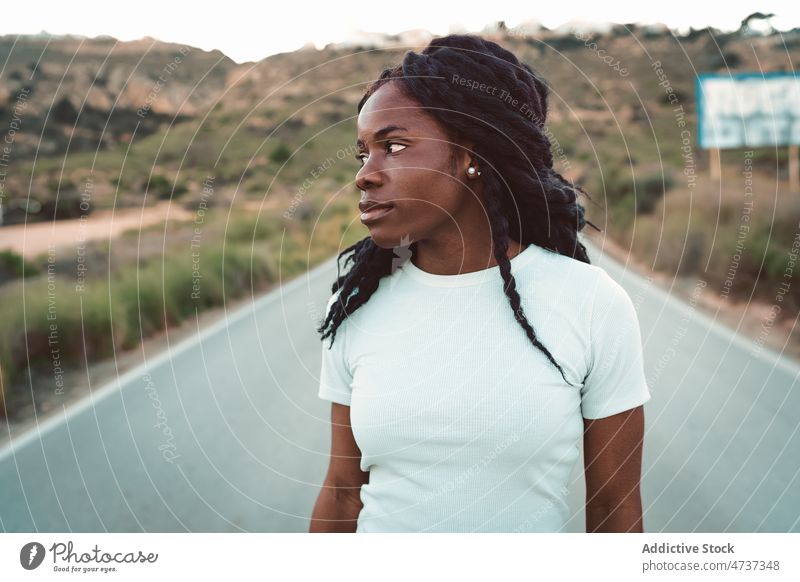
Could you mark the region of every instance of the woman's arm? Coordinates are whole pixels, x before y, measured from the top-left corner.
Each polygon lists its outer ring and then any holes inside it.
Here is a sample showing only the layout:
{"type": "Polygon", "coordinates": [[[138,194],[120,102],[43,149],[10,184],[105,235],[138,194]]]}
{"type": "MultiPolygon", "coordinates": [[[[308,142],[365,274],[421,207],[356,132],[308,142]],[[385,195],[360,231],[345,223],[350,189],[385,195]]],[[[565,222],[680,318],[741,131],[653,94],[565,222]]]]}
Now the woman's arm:
{"type": "Polygon", "coordinates": [[[643,532],[642,507],[640,493],[641,463],[644,422],[643,405],[602,419],[584,419],[584,452],[586,491],[586,532],[643,532]]]}
{"type": "Polygon", "coordinates": [[[312,513],[309,532],[356,532],[357,518],[362,506],[360,499],[361,484],[368,483],[369,473],[360,470],[361,453],[353,436],[350,421],[350,407],[333,401],[331,412],[332,437],[331,442],[331,453],[328,471],[326,477],[312,513]]]}

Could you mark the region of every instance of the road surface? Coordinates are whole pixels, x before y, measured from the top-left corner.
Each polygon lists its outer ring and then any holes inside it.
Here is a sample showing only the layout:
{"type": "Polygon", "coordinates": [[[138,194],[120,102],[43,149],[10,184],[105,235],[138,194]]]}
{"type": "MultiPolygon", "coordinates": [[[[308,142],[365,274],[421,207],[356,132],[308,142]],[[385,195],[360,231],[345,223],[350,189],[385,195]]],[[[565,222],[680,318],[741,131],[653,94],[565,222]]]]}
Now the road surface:
{"type": "MultiPolygon", "coordinates": [[[[333,259],[261,298],[105,386],[93,388],[92,397],[53,417],[0,450],[0,529],[9,532],[125,532],[228,531],[305,532],[326,469],[330,442],[329,403],[316,398],[321,346],[314,329],[323,311],[336,268],[333,259]]],[[[625,287],[637,307],[643,333],[646,369],[653,397],[645,406],[647,427],[642,486],[645,531],[680,532],[800,532],[800,392],[796,389],[800,368],[796,363],[738,336],[682,302],[590,247],[591,257],[625,287]]],[[[568,530],[584,532],[582,462],[578,460],[569,498],[574,511],[568,530]]]]}

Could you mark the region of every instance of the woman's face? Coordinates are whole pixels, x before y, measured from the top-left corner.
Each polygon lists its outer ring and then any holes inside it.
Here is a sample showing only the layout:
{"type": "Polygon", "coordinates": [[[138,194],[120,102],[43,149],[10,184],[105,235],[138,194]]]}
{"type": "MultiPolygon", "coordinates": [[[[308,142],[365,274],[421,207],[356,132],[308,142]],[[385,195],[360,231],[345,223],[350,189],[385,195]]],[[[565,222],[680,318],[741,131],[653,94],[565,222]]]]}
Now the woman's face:
{"type": "Polygon", "coordinates": [[[403,246],[425,239],[443,240],[452,236],[463,238],[461,223],[465,217],[483,213],[475,184],[466,172],[471,160],[469,150],[451,142],[439,122],[429,116],[419,104],[402,93],[393,80],[377,90],[364,104],[357,120],[359,156],[363,165],[356,175],[356,184],[361,191],[360,208],[364,209],[371,201],[390,204],[391,208],[379,208],[361,215],[362,222],[367,226],[376,245],[383,248],[403,246]]]}

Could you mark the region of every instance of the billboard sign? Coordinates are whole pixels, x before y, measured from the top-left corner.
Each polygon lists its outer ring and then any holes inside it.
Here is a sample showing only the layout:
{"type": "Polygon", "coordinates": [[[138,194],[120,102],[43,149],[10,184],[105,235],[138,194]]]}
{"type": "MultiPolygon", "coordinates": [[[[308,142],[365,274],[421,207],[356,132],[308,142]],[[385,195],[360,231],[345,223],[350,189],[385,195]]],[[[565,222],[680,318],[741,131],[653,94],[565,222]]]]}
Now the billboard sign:
{"type": "Polygon", "coordinates": [[[695,82],[698,122],[698,140],[701,148],[773,147],[800,143],[800,77],[791,72],[772,72],[768,73],[706,73],[698,75],[695,82]]]}

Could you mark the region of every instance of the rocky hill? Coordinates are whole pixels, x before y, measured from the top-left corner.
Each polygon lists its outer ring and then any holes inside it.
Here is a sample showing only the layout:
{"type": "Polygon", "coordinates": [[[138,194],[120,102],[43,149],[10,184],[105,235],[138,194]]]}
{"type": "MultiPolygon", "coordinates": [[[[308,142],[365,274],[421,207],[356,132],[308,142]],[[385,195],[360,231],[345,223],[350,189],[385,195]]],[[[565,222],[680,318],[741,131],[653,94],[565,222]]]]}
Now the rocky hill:
{"type": "MultiPolygon", "coordinates": [[[[139,206],[146,191],[151,199],[189,195],[213,172],[221,185],[231,184],[262,197],[268,185],[287,194],[331,153],[353,142],[355,107],[366,86],[386,66],[396,63],[407,49],[419,50],[430,37],[419,30],[404,35],[363,37],[363,44],[346,43],[273,55],[258,62],[237,64],[221,53],[146,38],[128,43],[109,38],[0,36],[0,131],[13,142],[5,159],[5,222],[74,216],[75,202],[91,181],[93,207],[139,206]]],[[[694,78],[699,72],[791,70],[800,59],[799,31],[755,35],[746,29],[724,34],[712,29],[694,30],[682,37],[662,26],[614,25],[597,34],[532,29],[508,29],[501,22],[484,33],[509,48],[544,75],[552,87],[548,122],[561,171],[576,181],[598,180],[597,169],[637,165],[645,172],[652,165],[680,170],[681,158],[671,110],[654,63],[666,74],[691,124],[694,120],[694,78]]],[[[356,167],[349,158],[327,177],[338,183],[351,179],[356,167]]],[[[765,165],[782,154],[765,152],[765,165]]]]}

